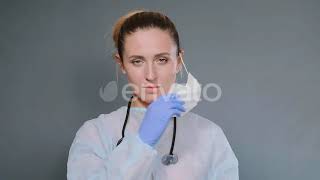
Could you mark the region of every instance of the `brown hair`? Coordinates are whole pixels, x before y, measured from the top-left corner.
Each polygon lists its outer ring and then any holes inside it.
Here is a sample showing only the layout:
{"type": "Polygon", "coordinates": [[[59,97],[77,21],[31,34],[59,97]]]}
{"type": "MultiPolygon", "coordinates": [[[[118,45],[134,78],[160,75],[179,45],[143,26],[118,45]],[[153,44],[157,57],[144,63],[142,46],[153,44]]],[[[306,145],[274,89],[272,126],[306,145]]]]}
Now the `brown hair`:
{"type": "Polygon", "coordinates": [[[177,56],[179,55],[180,49],[179,36],[174,24],[167,16],[159,12],[152,11],[138,10],[134,10],[136,11],[132,11],[118,19],[113,28],[112,36],[113,38],[114,44],[118,52],[121,59],[121,61],[123,61],[122,57],[124,48],[124,42],[125,36],[130,34],[133,33],[139,29],[154,28],[158,28],[165,31],[168,31],[170,35],[173,39],[177,46],[177,56]]]}

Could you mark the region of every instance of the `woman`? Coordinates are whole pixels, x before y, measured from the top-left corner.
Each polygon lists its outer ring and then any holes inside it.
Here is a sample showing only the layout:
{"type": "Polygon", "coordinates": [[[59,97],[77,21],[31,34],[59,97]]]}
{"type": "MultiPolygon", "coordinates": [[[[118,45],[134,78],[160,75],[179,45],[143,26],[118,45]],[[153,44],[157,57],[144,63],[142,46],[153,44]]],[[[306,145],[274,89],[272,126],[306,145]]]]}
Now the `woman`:
{"type": "Polygon", "coordinates": [[[142,11],[134,11],[119,19],[113,30],[113,38],[117,51],[114,56],[122,71],[127,76],[129,83],[133,85],[133,95],[128,105],[120,108],[108,114],[101,114],[96,118],[85,122],[78,131],[70,149],[67,167],[67,177],[71,180],[85,179],[124,180],[147,180],[151,179],[164,180],[172,179],[191,180],[238,180],[238,162],[222,130],[210,120],[188,111],[185,107],[187,102],[183,101],[180,96],[175,93],[170,93],[170,87],[176,82],[176,74],[181,70],[183,52],[180,47],[178,33],[172,21],[166,16],[158,12],[142,11]],[[124,118],[126,120],[123,126],[124,118]]]}

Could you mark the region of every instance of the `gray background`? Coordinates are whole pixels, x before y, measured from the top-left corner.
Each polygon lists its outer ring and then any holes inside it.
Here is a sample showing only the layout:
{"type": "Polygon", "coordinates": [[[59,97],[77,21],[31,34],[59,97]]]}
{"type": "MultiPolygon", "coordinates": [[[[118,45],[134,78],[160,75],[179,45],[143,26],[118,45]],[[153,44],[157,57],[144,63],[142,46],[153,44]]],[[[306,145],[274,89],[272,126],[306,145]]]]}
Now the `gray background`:
{"type": "MultiPolygon", "coordinates": [[[[104,102],[99,96],[99,89],[115,78],[115,65],[110,55],[113,50],[111,38],[111,28],[116,19],[130,10],[141,7],[165,12],[176,24],[185,52],[185,61],[190,71],[203,84],[213,82],[221,85],[223,96],[218,102],[201,102],[193,111],[213,121],[222,127],[240,162],[240,178],[244,180],[282,180],[319,179],[320,123],[319,119],[320,65],[319,57],[320,53],[320,2],[308,0],[219,0],[207,2],[165,1],[157,2],[141,1],[133,3],[132,1],[55,1],[35,0],[23,1],[1,1],[0,8],[0,111],[1,115],[0,134],[0,180],[26,179],[41,180],[66,179],[66,165],[69,148],[76,132],[84,121],[112,111],[127,103],[120,97],[110,103],[104,102]]],[[[121,85],[126,82],[125,76],[120,75],[121,85]]],[[[212,89],[211,96],[216,93],[212,89]]]]}

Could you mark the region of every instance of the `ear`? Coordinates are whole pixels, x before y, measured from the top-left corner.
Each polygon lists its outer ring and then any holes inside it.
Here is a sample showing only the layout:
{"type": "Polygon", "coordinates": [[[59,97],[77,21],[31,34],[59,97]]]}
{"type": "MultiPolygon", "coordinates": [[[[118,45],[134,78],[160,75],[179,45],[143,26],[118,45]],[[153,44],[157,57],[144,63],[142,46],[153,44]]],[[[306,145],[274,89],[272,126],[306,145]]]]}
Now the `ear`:
{"type": "Polygon", "coordinates": [[[123,74],[126,74],[125,68],[120,56],[118,53],[116,53],[113,55],[114,59],[119,66],[123,74]]]}
{"type": "Polygon", "coordinates": [[[184,54],[184,50],[182,48],[179,52],[179,55],[177,60],[178,60],[176,71],[176,73],[178,73],[182,70],[182,66],[183,64],[182,63],[184,54]]]}

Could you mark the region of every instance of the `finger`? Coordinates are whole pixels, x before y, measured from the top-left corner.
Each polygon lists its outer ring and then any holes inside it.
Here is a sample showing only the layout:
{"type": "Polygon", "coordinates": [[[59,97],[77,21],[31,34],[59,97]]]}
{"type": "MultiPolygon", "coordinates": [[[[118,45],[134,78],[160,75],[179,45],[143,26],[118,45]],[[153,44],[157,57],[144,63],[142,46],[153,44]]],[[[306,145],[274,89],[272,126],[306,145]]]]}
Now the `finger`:
{"type": "Polygon", "coordinates": [[[170,104],[170,106],[174,105],[178,105],[182,106],[186,103],[185,102],[181,100],[175,99],[176,100],[172,100],[167,104],[170,104]]]}
{"type": "Polygon", "coordinates": [[[177,94],[175,93],[169,93],[168,96],[170,100],[175,99],[177,98],[177,94]]]}
{"type": "Polygon", "coordinates": [[[186,103],[182,100],[176,99],[175,100],[171,100],[171,103],[176,103],[177,104],[184,105],[186,103]]]}
{"type": "Polygon", "coordinates": [[[171,112],[170,116],[172,117],[176,116],[174,117],[180,117],[181,115],[181,111],[177,110],[178,109],[173,109],[171,112]]]}
{"type": "Polygon", "coordinates": [[[185,112],[186,110],[184,106],[182,104],[178,103],[172,103],[170,107],[170,109],[176,109],[180,111],[185,112]]]}
{"type": "Polygon", "coordinates": [[[171,94],[167,94],[160,96],[159,101],[162,101],[167,102],[171,101],[173,95],[171,94]]]}
{"type": "Polygon", "coordinates": [[[163,102],[169,102],[170,100],[170,95],[166,94],[164,95],[162,95],[157,98],[154,102],[160,102],[158,103],[163,102]]]}

